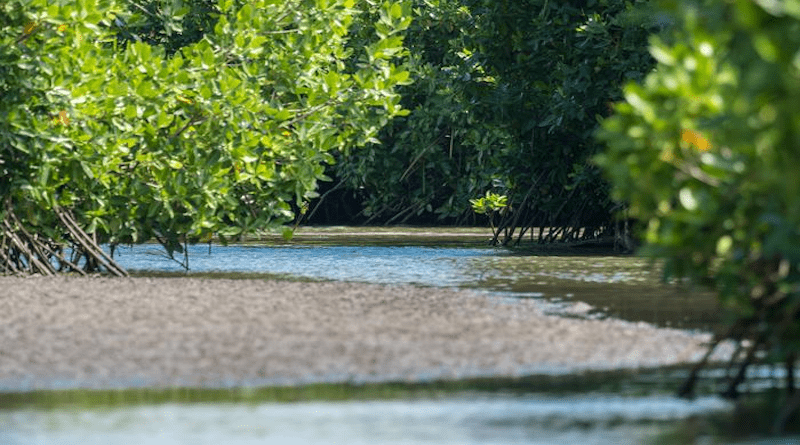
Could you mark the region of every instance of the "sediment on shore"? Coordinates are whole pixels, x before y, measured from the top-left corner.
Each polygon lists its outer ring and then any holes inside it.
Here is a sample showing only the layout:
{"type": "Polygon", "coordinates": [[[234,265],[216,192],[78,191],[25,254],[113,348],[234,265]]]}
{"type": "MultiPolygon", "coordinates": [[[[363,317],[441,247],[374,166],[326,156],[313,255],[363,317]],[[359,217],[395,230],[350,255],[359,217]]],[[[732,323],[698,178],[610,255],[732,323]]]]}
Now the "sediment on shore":
{"type": "Polygon", "coordinates": [[[0,278],[0,391],[23,391],[37,389],[161,387],[175,386],[216,387],[264,385],[290,385],[317,382],[412,381],[485,376],[510,377],[530,374],[663,366],[695,361],[702,355],[709,335],[622,321],[569,318],[545,314],[537,301],[506,299],[470,291],[408,286],[388,286],[356,283],[271,281],[250,279],[65,277],[5,277],[0,278]]]}

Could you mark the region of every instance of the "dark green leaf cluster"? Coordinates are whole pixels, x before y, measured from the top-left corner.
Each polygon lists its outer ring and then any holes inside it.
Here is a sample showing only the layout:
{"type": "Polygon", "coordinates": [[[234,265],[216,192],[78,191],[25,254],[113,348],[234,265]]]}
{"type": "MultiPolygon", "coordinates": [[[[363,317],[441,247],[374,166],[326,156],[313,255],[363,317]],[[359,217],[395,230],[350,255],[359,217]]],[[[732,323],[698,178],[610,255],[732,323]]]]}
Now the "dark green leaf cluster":
{"type": "Polygon", "coordinates": [[[609,101],[620,99],[621,84],[630,79],[640,79],[654,66],[646,47],[646,36],[657,27],[650,16],[638,14],[629,1],[556,2],[541,0],[509,1],[445,0],[415,2],[415,17],[406,40],[410,52],[413,83],[400,89],[408,116],[396,119],[379,134],[381,145],[371,145],[340,160],[331,173],[363,201],[362,215],[366,221],[398,222],[409,221],[475,222],[469,201],[490,190],[507,195],[514,211],[507,214],[508,226],[516,218],[518,226],[545,225],[601,226],[610,219],[612,203],[599,173],[587,160],[600,149],[592,136],[600,117],[610,114],[609,101]]]}
{"type": "Polygon", "coordinates": [[[128,13],[117,16],[114,25],[120,42],[124,43],[140,41],[155,46],[163,47],[166,55],[170,56],[181,48],[199,41],[208,33],[212,33],[220,14],[216,0],[193,0],[188,2],[169,0],[127,0],[128,13]]]}
{"type": "MultiPolygon", "coordinates": [[[[666,277],[686,277],[717,289],[722,303],[731,315],[731,331],[719,337],[741,341],[744,358],[727,392],[734,395],[747,367],[759,358],[784,362],[791,371],[800,347],[800,149],[800,1],[742,2],[712,1],[684,2],[672,7],[678,29],[664,39],[652,37],[650,51],[658,61],[657,69],[640,83],[625,87],[625,102],[615,105],[616,116],[605,121],[600,136],[610,148],[597,159],[613,180],[615,197],[629,201],[632,214],[646,223],[646,253],[666,260],[666,277]]],[[[795,408],[800,405],[800,397],[795,397],[795,408]]]]}

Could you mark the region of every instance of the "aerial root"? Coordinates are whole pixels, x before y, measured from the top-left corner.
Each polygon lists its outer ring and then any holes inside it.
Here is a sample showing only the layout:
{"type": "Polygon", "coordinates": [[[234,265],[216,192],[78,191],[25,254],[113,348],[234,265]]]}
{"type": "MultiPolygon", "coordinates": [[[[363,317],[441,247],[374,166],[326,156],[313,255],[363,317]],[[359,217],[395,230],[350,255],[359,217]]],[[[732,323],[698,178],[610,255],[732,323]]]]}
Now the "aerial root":
{"type": "MultiPolygon", "coordinates": [[[[756,313],[749,317],[739,319],[725,331],[715,336],[701,360],[695,364],[690,373],[676,393],[681,397],[693,397],[699,372],[708,365],[710,358],[722,341],[733,340],[736,344],[736,349],[726,366],[728,376],[725,389],[721,393],[724,397],[734,399],[740,395],[739,386],[746,380],[748,368],[761,361],[759,352],[768,351],[773,347],[775,342],[779,342],[791,335],[789,331],[800,315],[800,301],[794,302],[790,306],[786,307],[790,301],[785,295],[776,293],[776,298],[769,300],[768,304],[758,305],[756,313]],[[765,325],[772,326],[766,330],[765,325]]],[[[774,435],[782,433],[791,419],[800,409],[800,391],[795,390],[795,379],[796,355],[791,353],[781,361],[786,367],[786,389],[787,399],[772,427],[774,435]]]]}
{"type": "Polygon", "coordinates": [[[0,227],[0,273],[55,275],[64,271],[70,271],[83,275],[103,269],[114,276],[128,276],[127,272],[107,254],[75,221],[68,211],[55,207],[54,212],[69,235],[67,240],[76,254],[72,260],[65,258],[61,244],[47,237],[42,237],[34,231],[29,231],[16,215],[11,204],[7,199],[0,227]],[[85,259],[83,268],[78,264],[81,255],[85,259]]]}

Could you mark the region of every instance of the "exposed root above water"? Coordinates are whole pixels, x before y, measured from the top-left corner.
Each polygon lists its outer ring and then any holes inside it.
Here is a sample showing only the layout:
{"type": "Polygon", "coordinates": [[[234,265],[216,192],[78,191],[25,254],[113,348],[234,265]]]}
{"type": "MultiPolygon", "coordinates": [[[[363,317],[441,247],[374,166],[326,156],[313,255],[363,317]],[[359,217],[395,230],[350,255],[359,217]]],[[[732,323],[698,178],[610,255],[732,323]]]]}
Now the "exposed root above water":
{"type": "Polygon", "coordinates": [[[750,295],[753,311],[751,315],[739,318],[727,330],[716,335],[703,359],[696,364],[678,394],[685,397],[692,396],[698,379],[698,373],[707,366],[709,359],[716,348],[724,341],[731,340],[738,345],[727,366],[725,386],[721,393],[725,397],[733,399],[740,397],[740,386],[747,378],[748,369],[759,363],[770,363],[778,366],[783,365],[785,370],[786,399],[772,426],[773,434],[780,434],[787,428],[787,422],[800,411],[800,392],[795,387],[795,376],[797,364],[797,354],[791,346],[798,338],[797,323],[800,318],[800,300],[796,296],[781,289],[776,283],[781,262],[777,259],[773,261],[760,260],[753,262],[752,267],[763,275],[766,284],[751,291],[750,295]],[[780,356],[775,356],[776,349],[790,351],[780,356]]]}
{"type": "Polygon", "coordinates": [[[115,276],[128,276],[127,272],[99,247],[96,239],[85,232],[68,210],[56,207],[52,210],[60,225],[53,232],[64,231],[59,240],[29,228],[18,218],[10,201],[6,200],[0,225],[0,273],[53,275],[64,272],[71,272],[83,275],[88,273],[104,271],[115,276]]]}

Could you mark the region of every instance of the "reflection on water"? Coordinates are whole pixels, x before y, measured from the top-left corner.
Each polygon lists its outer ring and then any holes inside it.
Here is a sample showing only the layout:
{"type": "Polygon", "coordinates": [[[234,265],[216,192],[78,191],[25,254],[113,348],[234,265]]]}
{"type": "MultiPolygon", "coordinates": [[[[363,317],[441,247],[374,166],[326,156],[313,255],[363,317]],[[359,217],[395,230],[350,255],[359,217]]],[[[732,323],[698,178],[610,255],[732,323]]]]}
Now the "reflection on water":
{"type": "Polygon", "coordinates": [[[0,414],[0,442],[7,444],[47,444],[78,445],[119,443],[164,445],[183,444],[428,444],[598,444],[640,443],[663,429],[665,421],[675,421],[699,414],[730,409],[727,403],[715,397],[705,397],[690,401],[664,397],[618,397],[611,395],[584,395],[565,397],[505,397],[496,395],[463,399],[394,401],[272,403],[248,405],[239,404],[195,405],[166,404],[157,406],[123,407],[109,410],[53,411],[23,410],[0,414]]]}
{"type": "MultiPolygon", "coordinates": [[[[0,408],[0,443],[5,444],[207,444],[376,444],[597,444],[640,443],[677,420],[731,409],[728,404],[715,397],[701,397],[690,402],[663,395],[661,378],[633,394],[614,389],[579,389],[583,394],[549,394],[545,392],[477,395],[458,391],[443,396],[428,396],[399,400],[346,401],[258,402],[209,401],[182,404],[178,398],[161,403],[126,404],[76,409],[74,404],[55,405],[53,410],[26,406],[0,408]]],[[[519,256],[502,249],[404,246],[258,246],[248,245],[220,246],[190,245],[190,273],[250,274],[315,279],[470,288],[511,299],[535,298],[550,312],[568,316],[597,317],[613,316],[687,328],[707,328],[717,320],[712,296],[658,283],[658,277],[641,258],[614,256],[519,256]]],[[[115,258],[127,269],[151,272],[181,272],[181,265],[162,256],[156,245],[119,247],[115,258]]],[[[560,376],[561,380],[583,379],[587,376],[560,376]]]]}
{"type": "MultiPolygon", "coordinates": [[[[517,255],[503,249],[483,248],[408,246],[355,246],[303,245],[281,246],[246,245],[215,246],[189,245],[190,273],[242,273],[301,278],[393,284],[414,284],[428,286],[466,287],[514,298],[534,298],[540,300],[546,312],[570,316],[597,317],[611,316],[633,321],[643,321],[663,326],[709,330],[719,319],[715,298],[708,293],[690,292],[685,288],[660,284],[658,272],[651,270],[646,260],[629,256],[613,256],[517,255]]],[[[178,262],[168,259],[156,244],[117,248],[116,259],[127,269],[146,273],[183,271],[178,262]]]]}
{"type": "MultiPolygon", "coordinates": [[[[420,247],[414,246],[264,246],[244,245],[214,246],[209,250],[208,245],[189,246],[189,264],[191,272],[239,272],[272,274],[306,278],[391,284],[415,284],[435,286],[458,286],[471,281],[468,260],[500,254],[502,250],[488,249],[420,247]]],[[[124,267],[130,270],[161,271],[182,271],[181,266],[177,262],[164,257],[163,250],[153,245],[140,245],[131,247],[118,247],[115,258],[124,267]]]]}
{"type": "Polygon", "coordinates": [[[643,321],[657,325],[689,329],[711,330],[721,321],[716,299],[713,294],[682,286],[663,284],[660,279],[660,272],[652,267],[647,259],[628,256],[529,256],[507,255],[499,257],[490,257],[471,264],[481,278],[474,286],[483,289],[490,289],[523,298],[546,298],[549,303],[582,302],[578,307],[588,314],[614,317],[634,321],[643,321]]]}

